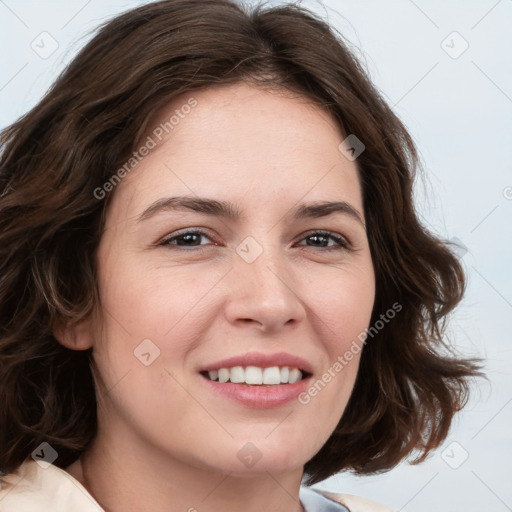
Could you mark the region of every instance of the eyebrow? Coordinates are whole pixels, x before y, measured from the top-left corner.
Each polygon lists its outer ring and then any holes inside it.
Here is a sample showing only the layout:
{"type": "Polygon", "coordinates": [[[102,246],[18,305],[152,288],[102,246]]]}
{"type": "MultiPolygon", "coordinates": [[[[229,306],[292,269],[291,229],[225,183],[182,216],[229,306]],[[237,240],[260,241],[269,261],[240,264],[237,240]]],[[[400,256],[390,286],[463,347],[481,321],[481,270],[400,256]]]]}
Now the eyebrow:
{"type": "MultiPolygon", "coordinates": [[[[178,196],[158,199],[142,212],[136,219],[137,223],[148,219],[159,213],[167,211],[191,211],[214,216],[235,220],[239,219],[243,216],[243,212],[234,204],[226,201],[200,197],[178,196]]],[[[294,208],[288,215],[295,219],[316,218],[324,217],[336,213],[340,213],[348,216],[356,220],[365,228],[365,224],[358,210],[349,203],[345,201],[316,201],[314,202],[301,204],[294,208]]]]}

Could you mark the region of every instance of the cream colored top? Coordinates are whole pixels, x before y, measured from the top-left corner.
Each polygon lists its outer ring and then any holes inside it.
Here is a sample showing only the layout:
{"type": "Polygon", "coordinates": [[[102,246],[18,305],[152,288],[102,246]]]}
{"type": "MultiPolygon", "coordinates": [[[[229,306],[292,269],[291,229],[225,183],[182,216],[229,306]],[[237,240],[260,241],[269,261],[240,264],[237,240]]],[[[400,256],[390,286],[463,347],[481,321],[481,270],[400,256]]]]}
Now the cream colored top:
{"type": "MultiPolygon", "coordinates": [[[[14,472],[3,476],[0,480],[0,512],[105,512],[80,482],[65,471],[51,464],[44,468],[37,462],[32,460],[27,460],[14,472]]],[[[301,495],[308,498],[305,512],[326,512],[330,510],[346,510],[342,507],[336,506],[334,502],[341,504],[350,512],[395,512],[367,499],[345,494],[335,494],[323,492],[319,499],[311,499],[313,491],[309,489],[301,488],[301,495]]]]}

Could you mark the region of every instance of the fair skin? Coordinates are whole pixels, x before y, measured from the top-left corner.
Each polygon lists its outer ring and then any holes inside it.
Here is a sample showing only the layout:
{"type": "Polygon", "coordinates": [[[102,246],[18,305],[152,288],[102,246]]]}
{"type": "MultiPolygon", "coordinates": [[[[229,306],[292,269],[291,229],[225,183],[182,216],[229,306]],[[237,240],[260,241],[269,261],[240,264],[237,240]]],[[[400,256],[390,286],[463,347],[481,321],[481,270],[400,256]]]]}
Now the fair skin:
{"type": "Polygon", "coordinates": [[[338,424],[353,388],[359,362],[358,354],[306,405],[294,399],[273,407],[254,407],[216,392],[202,370],[213,363],[236,355],[285,353],[308,361],[311,383],[319,379],[369,324],[375,293],[375,279],[364,222],[362,194],[355,163],[345,158],[337,148],[344,137],[332,117],[304,99],[239,84],[185,94],[164,108],[150,124],[157,125],[192,96],[199,102],[115,189],[97,254],[101,309],[94,319],[55,333],[61,343],[78,351],[92,347],[98,372],[99,428],[92,446],[66,471],[79,480],[108,512],[241,511],[300,512],[299,491],[304,464],[318,452],[338,424]],[[172,196],[205,197],[234,203],[243,214],[237,219],[186,210],[159,210],[142,220],[136,220],[155,201],[172,196]],[[341,212],[321,217],[292,218],[297,205],[319,201],[345,201],[359,216],[341,212]],[[159,348],[161,354],[147,367],[133,353],[145,338],[159,348]],[[182,244],[159,245],[187,227],[205,232],[182,244]],[[321,229],[347,238],[350,249],[339,246],[333,237],[311,234],[321,229]],[[262,457],[254,464],[244,464],[238,452],[242,447],[262,457]],[[250,263],[240,255],[259,249],[263,252],[250,263]],[[259,245],[241,244],[249,236],[259,245]]]}

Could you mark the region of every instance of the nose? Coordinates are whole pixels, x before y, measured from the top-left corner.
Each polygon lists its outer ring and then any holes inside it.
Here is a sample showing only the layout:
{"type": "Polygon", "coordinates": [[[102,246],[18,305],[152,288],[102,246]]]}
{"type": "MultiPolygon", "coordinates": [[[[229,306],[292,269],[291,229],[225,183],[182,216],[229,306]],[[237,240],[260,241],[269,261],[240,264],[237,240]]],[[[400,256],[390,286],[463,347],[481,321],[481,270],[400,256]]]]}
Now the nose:
{"type": "Polygon", "coordinates": [[[297,277],[286,261],[285,256],[279,253],[279,249],[265,248],[261,254],[255,260],[250,263],[237,255],[234,260],[234,267],[230,273],[230,296],[226,308],[226,315],[229,322],[238,327],[254,328],[265,334],[277,332],[286,326],[296,327],[305,316],[305,309],[300,296],[300,287],[297,277]]]}

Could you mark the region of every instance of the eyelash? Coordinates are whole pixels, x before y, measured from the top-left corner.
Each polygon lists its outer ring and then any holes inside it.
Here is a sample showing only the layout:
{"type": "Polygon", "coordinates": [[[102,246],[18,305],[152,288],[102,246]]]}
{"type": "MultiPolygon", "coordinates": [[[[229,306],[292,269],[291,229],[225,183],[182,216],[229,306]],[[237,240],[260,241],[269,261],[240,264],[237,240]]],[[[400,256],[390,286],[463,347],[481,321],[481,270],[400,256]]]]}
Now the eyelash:
{"type": "MultiPolygon", "coordinates": [[[[308,233],[307,236],[303,237],[300,241],[317,236],[333,239],[338,245],[329,247],[319,247],[325,251],[342,250],[351,250],[350,242],[345,237],[333,232],[321,230],[308,233]]],[[[211,238],[206,233],[200,230],[192,230],[180,233],[164,240],[157,245],[175,248],[185,248],[184,250],[204,251],[206,248],[202,246],[179,246],[176,244],[172,244],[171,242],[189,235],[196,235],[203,236],[207,238],[211,238]]],[[[315,248],[314,246],[302,246],[307,247],[315,248]]]]}

